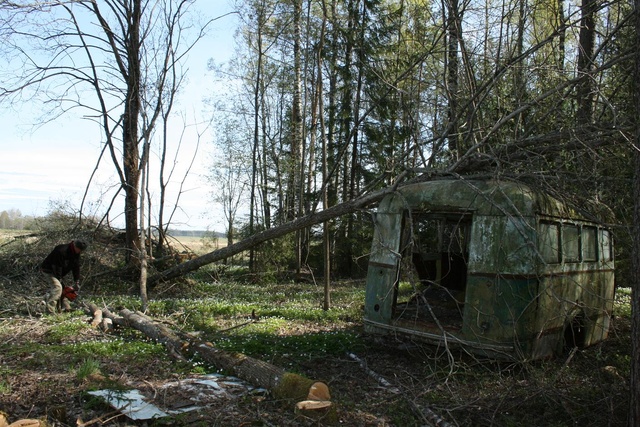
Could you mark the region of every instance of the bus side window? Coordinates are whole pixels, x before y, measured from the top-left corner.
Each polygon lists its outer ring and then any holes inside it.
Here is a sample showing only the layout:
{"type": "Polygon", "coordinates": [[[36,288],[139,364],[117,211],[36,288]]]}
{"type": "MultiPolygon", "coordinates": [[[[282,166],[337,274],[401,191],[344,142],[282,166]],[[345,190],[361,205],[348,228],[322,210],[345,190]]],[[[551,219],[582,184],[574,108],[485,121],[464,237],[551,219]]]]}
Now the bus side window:
{"type": "Polygon", "coordinates": [[[545,263],[560,263],[560,224],[552,222],[540,222],[539,229],[539,250],[545,263]]]}
{"type": "Polygon", "coordinates": [[[590,226],[583,226],[582,231],[582,249],[583,261],[593,262],[597,260],[597,228],[590,226]]]}
{"type": "Polygon", "coordinates": [[[602,242],[601,248],[602,252],[600,257],[601,261],[611,261],[613,258],[612,252],[611,235],[610,231],[606,230],[601,230],[602,236],[601,240],[602,242]]]}
{"type": "Polygon", "coordinates": [[[570,224],[564,224],[563,230],[562,241],[563,253],[565,262],[580,262],[580,234],[578,226],[570,224]]]}

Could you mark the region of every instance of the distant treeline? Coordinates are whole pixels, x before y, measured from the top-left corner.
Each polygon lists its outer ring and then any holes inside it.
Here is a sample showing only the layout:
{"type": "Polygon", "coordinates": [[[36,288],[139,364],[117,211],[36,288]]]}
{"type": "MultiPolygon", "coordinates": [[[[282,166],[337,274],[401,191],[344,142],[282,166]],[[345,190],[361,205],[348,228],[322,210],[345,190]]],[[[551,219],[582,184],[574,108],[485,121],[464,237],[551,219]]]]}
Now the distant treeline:
{"type": "Polygon", "coordinates": [[[223,237],[226,235],[221,232],[201,230],[177,230],[169,229],[166,234],[176,237],[211,237],[213,238],[218,237],[223,237]]]}
{"type": "Polygon", "coordinates": [[[0,213],[0,229],[23,230],[31,230],[35,228],[35,218],[31,216],[23,216],[20,210],[14,209],[4,210],[0,213]]]}
{"type": "MultiPolygon", "coordinates": [[[[9,209],[0,212],[0,229],[13,230],[34,230],[37,228],[36,223],[38,218],[31,216],[23,216],[19,209],[9,209]]],[[[202,230],[179,230],[169,229],[168,234],[175,237],[199,237],[220,238],[225,237],[225,234],[221,232],[202,230]]]]}

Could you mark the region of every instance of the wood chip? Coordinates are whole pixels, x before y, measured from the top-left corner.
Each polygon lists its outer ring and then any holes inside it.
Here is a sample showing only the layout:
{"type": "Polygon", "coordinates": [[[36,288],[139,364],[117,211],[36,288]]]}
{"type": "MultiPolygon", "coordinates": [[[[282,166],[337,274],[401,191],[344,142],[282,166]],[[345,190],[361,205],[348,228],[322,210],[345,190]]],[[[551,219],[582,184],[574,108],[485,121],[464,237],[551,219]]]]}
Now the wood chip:
{"type": "Polygon", "coordinates": [[[295,407],[299,410],[315,410],[327,408],[333,404],[329,401],[306,400],[297,403],[295,407]]]}
{"type": "Polygon", "coordinates": [[[315,382],[310,388],[309,393],[307,398],[308,400],[323,401],[329,401],[331,398],[328,386],[321,382],[315,382]]]}
{"type": "Polygon", "coordinates": [[[34,419],[22,419],[10,424],[8,427],[42,427],[43,425],[40,420],[34,419]]]}

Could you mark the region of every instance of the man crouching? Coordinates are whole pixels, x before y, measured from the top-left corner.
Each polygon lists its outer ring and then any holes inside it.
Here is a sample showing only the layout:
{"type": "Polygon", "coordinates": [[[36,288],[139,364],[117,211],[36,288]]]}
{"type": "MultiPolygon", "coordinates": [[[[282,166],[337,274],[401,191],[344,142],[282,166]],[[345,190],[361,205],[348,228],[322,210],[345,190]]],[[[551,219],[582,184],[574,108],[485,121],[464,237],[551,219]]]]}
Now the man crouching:
{"type": "Polygon", "coordinates": [[[67,244],[57,245],[45,259],[41,265],[41,271],[48,276],[50,285],[49,290],[45,299],[47,312],[53,314],[62,310],[67,311],[71,309],[69,301],[75,299],[79,285],[80,275],[80,254],[86,249],[87,245],[84,241],[78,240],[74,240],[67,244]],[[62,278],[71,271],[72,272],[74,281],[74,287],[65,287],[63,293],[62,278]]]}

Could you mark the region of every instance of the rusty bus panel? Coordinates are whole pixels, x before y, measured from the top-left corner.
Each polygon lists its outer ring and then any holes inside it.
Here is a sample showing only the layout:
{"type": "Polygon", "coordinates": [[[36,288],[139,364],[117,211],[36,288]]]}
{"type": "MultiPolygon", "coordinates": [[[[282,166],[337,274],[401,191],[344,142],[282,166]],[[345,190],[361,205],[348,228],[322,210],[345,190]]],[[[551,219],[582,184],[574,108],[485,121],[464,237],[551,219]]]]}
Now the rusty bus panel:
{"type": "Polygon", "coordinates": [[[364,320],[366,332],[381,334],[398,334],[440,345],[459,345],[477,353],[499,358],[537,359],[551,356],[569,346],[588,346],[607,338],[613,301],[614,283],[613,243],[609,230],[573,211],[555,199],[515,182],[444,180],[415,184],[401,189],[381,202],[375,215],[375,230],[368,270],[364,320]]]}

